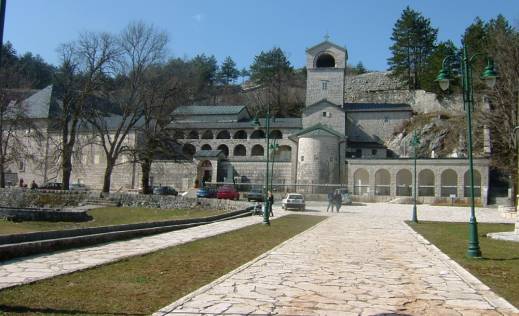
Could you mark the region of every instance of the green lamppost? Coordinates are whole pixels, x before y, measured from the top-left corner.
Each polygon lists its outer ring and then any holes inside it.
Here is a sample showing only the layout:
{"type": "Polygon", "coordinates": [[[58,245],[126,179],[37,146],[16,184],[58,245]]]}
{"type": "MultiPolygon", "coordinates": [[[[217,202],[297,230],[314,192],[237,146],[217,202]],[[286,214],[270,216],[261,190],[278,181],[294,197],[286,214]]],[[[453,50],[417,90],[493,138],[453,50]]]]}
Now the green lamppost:
{"type": "MultiPolygon", "coordinates": [[[[263,192],[264,196],[264,202],[265,208],[263,214],[263,224],[270,225],[269,215],[270,203],[268,198],[269,184],[269,164],[270,156],[269,158],[270,135],[270,104],[267,107],[267,112],[265,120],[266,133],[265,138],[266,136],[266,146],[267,150],[266,153],[265,186],[265,191],[263,192]]],[[[255,118],[253,123],[257,129],[260,125],[258,118],[255,118]]]]}
{"type": "Polygon", "coordinates": [[[417,147],[420,143],[420,139],[415,130],[413,134],[413,136],[410,143],[414,150],[414,180],[413,199],[413,203],[412,222],[414,223],[418,223],[417,214],[417,205],[416,207],[417,201],[417,147]]]}
{"type": "Polygon", "coordinates": [[[271,170],[270,177],[270,184],[271,192],[273,192],[273,180],[274,170],[275,156],[275,152],[278,150],[279,146],[277,143],[277,139],[275,138],[274,137],[272,144],[270,144],[270,147],[269,147],[272,152],[271,156],[272,156],[271,170]]]}
{"type": "MultiPolygon", "coordinates": [[[[469,167],[470,187],[470,209],[471,207],[469,226],[469,240],[467,254],[468,257],[477,258],[481,257],[481,252],[478,237],[478,233],[477,222],[475,212],[474,181],[472,147],[472,113],[474,104],[472,78],[472,64],[476,57],[482,55],[477,53],[469,57],[466,44],[463,48],[463,53],[460,61],[461,71],[464,107],[466,112],[467,128],[467,143],[469,167]]],[[[456,56],[448,56],[443,60],[442,67],[439,73],[436,80],[439,84],[442,90],[447,90],[449,87],[451,70],[448,67],[447,61],[456,56]]],[[[481,76],[489,89],[493,88],[496,81],[497,75],[494,69],[493,61],[488,57],[488,63],[481,76]]]]}

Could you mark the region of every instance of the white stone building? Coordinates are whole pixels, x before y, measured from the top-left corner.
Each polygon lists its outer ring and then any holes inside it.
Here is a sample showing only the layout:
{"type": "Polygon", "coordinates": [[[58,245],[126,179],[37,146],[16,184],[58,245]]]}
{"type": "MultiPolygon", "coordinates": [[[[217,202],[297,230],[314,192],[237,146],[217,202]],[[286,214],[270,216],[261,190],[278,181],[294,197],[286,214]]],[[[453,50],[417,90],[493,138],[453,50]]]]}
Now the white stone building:
{"type": "MultiPolygon", "coordinates": [[[[307,71],[306,107],[301,118],[277,118],[270,123],[270,138],[277,142],[279,149],[274,153],[273,182],[279,189],[312,193],[324,193],[330,190],[330,186],[347,187],[354,195],[371,200],[388,200],[398,196],[411,196],[414,182],[413,160],[408,157],[397,157],[383,144],[416,112],[428,113],[441,110],[460,111],[457,100],[439,102],[433,94],[422,91],[409,91],[385,73],[370,73],[352,77],[346,75],[347,50],[327,40],[306,50],[307,71]]],[[[195,186],[200,182],[236,182],[263,185],[266,173],[266,130],[255,128],[252,117],[245,106],[229,105],[212,106],[185,106],[177,108],[172,115],[173,120],[168,127],[181,146],[184,159],[154,161],[152,168],[152,184],[171,185],[182,191],[195,186]]],[[[443,159],[419,158],[416,178],[419,198],[428,201],[441,198],[465,198],[468,194],[468,165],[466,159],[443,159]]],[[[72,182],[80,181],[96,189],[102,187],[103,157],[98,149],[90,147],[84,161],[76,162],[72,182]]],[[[116,190],[139,188],[139,167],[123,158],[113,175],[112,188],[116,190]]],[[[488,159],[475,159],[475,178],[476,194],[486,204],[488,189],[488,159]]],[[[129,140],[131,145],[138,146],[138,134],[132,133],[129,140]]],[[[29,170],[19,171],[18,177],[28,178],[29,170]]],[[[264,119],[259,122],[263,128],[266,124],[264,119]]],[[[53,178],[48,175],[42,181],[53,178]]]]}

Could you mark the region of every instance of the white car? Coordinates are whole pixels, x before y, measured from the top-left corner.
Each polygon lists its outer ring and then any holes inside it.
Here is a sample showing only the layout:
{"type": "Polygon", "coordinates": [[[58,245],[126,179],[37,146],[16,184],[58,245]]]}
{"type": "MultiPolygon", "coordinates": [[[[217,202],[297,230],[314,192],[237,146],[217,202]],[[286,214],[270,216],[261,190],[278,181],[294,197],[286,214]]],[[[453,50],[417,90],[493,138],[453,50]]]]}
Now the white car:
{"type": "Polygon", "coordinates": [[[305,211],[305,202],[304,198],[302,194],[294,193],[288,193],[282,201],[282,208],[286,210],[291,209],[297,209],[301,211],[305,211]]]}

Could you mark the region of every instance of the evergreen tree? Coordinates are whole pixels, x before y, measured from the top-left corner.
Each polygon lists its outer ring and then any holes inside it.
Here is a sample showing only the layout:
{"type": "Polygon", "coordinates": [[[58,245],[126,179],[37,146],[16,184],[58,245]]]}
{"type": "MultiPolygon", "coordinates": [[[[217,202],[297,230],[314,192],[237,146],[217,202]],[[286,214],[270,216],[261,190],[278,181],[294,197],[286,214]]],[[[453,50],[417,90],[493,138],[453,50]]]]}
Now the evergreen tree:
{"type": "Polygon", "coordinates": [[[405,81],[410,89],[419,89],[421,86],[421,80],[428,58],[433,54],[437,37],[438,29],[433,28],[430,23],[430,20],[422,16],[421,13],[415,11],[408,7],[405,8],[400,18],[396,21],[391,38],[393,44],[390,48],[392,53],[392,57],[388,59],[388,63],[394,75],[405,81]]]}
{"type": "MultiPolygon", "coordinates": [[[[448,91],[443,91],[435,80],[446,56],[454,56],[459,55],[460,51],[456,47],[452,41],[447,41],[445,42],[441,42],[437,45],[432,54],[428,58],[424,71],[421,77],[421,88],[427,91],[436,93],[438,95],[443,95],[448,94],[454,91],[459,91],[459,80],[453,80],[448,91]]],[[[455,59],[449,58],[446,65],[448,69],[454,70],[460,66],[455,59]]]]}
{"type": "Polygon", "coordinates": [[[367,69],[366,69],[361,61],[359,61],[355,67],[354,66],[353,71],[357,74],[362,74],[367,72],[367,69]]]}
{"type": "Polygon", "coordinates": [[[236,81],[240,74],[240,71],[236,68],[236,64],[230,56],[229,56],[227,57],[226,57],[220,68],[219,72],[218,73],[218,80],[221,84],[226,85],[228,85],[236,81]]]}

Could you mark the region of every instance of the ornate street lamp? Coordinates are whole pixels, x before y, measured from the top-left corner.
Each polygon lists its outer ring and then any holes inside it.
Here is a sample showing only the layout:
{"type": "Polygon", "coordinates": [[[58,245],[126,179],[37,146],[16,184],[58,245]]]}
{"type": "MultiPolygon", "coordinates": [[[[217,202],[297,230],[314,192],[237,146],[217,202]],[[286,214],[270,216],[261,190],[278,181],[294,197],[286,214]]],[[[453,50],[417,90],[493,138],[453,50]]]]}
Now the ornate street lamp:
{"type": "MultiPolygon", "coordinates": [[[[466,44],[463,48],[463,53],[460,61],[461,67],[462,83],[464,107],[467,117],[467,136],[468,140],[467,144],[469,165],[470,189],[470,205],[471,209],[469,225],[469,241],[467,253],[467,257],[477,258],[481,257],[481,252],[479,244],[477,222],[475,212],[474,181],[473,166],[472,143],[472,113],[474,104],[472,78],[472,64],[476,57],[483,54],[477,53],[469,57],[466,44]]],[[[442,90],[448,90],[451,78],[451,71],[447,67],[447,61],[456,56],[448,56],[443,60],[442,67],[439,73],[436,80],[439,84],[442,90]]],[[[488,58],[488,63],[481,76],[488,88],[492,89],[496,82],[497,75],[494,69],[494,65],[492,60],[488,58]]]]}
{"type": "MultiPolygon", "coordinates": [[[[270,203],[268,199],[269,183],[269,164],[270,156],[269,158],[270,136],[270,104],[267,107],[267,112],[265,120],[266,134],[266,146],[267,148],[266,153],[265,186],[265,191],[263,192],[264,196],[264,204],[265,206],[263,214],[263,224],[270,225],[269,215],[270,203]]],[[[253,121],[255,128],[259,128],[261,124],[256,117],[253,121]]]]}
{"type": "Polygon", "coordinates": [[[412,222],[414,223],[418,223],[417,214],[417,178],[417,147],[420,143],[420,139],[415,130],[413,134],[413,136],[410,143],[414,150],[414,180],[413,199],[413,203],[412,222]]]}

